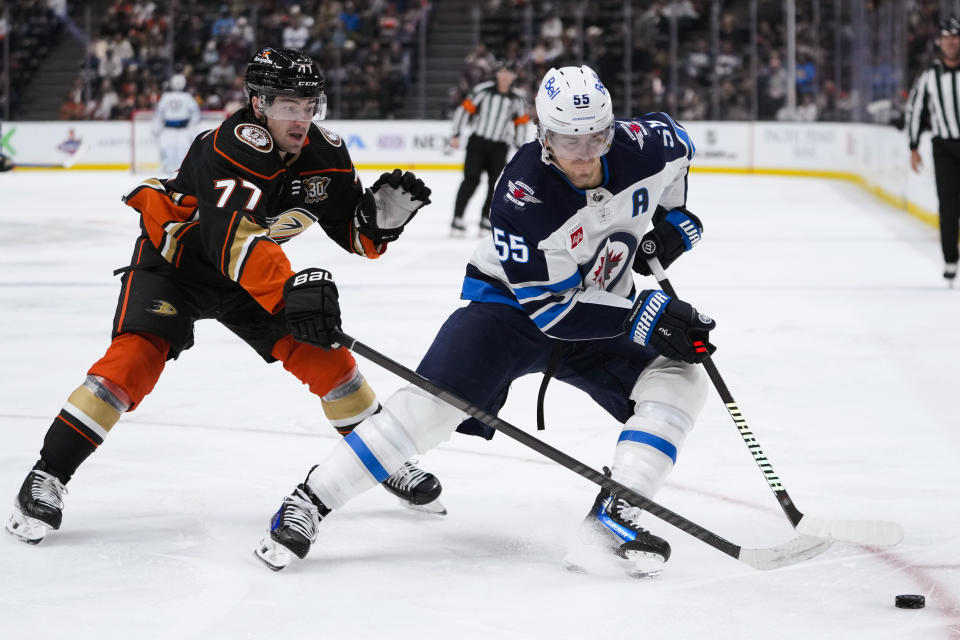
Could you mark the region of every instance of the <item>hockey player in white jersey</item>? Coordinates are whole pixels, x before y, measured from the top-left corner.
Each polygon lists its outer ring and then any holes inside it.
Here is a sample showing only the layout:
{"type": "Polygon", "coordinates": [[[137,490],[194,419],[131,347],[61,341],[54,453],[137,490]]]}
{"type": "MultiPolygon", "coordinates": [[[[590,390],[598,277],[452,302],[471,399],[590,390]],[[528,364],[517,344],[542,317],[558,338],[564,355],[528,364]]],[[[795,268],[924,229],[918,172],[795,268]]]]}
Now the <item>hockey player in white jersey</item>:
{"type": "Polygon", "coordinates": [[[175,74],[168,80],[168,90],[163,93],[156,106],[152,126],[152,130],[160,155],[163,174],[171,175],[179,169],[180,164],[193,141],[200,118],[200,109],[193,96],[185,91],[186,81],[183,75],[175,74]]]}
{"type": "MultiPolygon", "coordinates": [[[[631,269],[647,276],[650,271],[637,249],[644,242],[665,266],[698,243],[703,229],[699,219],[685,208],[688,167],[696,149],[685,130],[663,112],[623,121],[614,120],[611,96],[589,66],[550,69],[542,81],[536,99],[539,139],[521,147],[502,173],[491,204],[491,234],[480,242],[467,267],[461,297],[471,302],[448,317],[418,368],[418,373],[493,415],[503,406],[511,383],[522,375],[550,370],[555,378],[585,391],[621,425],[613,450],[612,478],[642,495],[652,498],[676,462],[678,453],[705,400],[706,382],[697,364],[716,349],[708,340],[715,321],[657,289],[636,290],[631,269]]],[[[330,453],[283,502],[255,553],[274,570],[286,566],[294,555],[303,558],[316,539],[318,522],[361,492],[375,485],[414,454],[421,454],[448,438],[455,431],[492,438],[492,429],[412,385],[393,394],[380,413],[367,419],[330,453]]],[[[671,554],[669,542],[640,526],[641,508],[603,490],[571,537],[566,563],[571,569],[648,576],[657,575],[671,554]]]]}

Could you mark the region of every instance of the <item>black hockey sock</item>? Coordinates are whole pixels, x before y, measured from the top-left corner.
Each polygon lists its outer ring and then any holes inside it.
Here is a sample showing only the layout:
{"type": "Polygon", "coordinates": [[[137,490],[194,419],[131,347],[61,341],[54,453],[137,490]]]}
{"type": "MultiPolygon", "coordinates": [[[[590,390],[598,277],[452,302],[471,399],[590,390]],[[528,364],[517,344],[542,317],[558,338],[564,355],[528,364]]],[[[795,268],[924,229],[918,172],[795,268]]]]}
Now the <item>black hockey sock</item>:
{"type": "Polygon", "coordinates": [[[103,440],[98,435],[83,427],[81,423],[63,409],[54,420],[46,434],[40,454],[40,460],[35,464],[34,469],[42,470],[55,476],[66,484],[83,461],[92,454],[103,440]]]}

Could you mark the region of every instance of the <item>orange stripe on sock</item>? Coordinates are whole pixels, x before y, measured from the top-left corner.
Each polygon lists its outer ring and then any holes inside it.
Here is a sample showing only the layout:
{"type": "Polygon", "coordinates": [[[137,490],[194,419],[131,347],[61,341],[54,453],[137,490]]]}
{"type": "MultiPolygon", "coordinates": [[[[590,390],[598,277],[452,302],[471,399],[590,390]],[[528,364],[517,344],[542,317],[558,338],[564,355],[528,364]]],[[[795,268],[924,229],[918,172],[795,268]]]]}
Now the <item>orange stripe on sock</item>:
{"type": "Polygon", "coordinates": [[[56,418],[62,421],[88,441],[92,444],[95,448],[99,446],[98,444],[77,427],[65,419],[59,414],[56,418]]]}

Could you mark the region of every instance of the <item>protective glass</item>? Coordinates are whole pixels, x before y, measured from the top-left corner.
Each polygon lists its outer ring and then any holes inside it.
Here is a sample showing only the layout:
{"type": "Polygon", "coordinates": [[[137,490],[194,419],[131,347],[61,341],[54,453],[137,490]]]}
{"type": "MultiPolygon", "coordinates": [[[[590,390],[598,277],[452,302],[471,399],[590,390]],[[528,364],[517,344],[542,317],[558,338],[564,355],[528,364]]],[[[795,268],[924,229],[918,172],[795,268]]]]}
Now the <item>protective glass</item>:
{"type": "Polygon", "coordinates": [[[603,131],[575,135],[563,134],[548,130],[546,134],[546,139],[553,154],[556,158],[568,160],[586,160],[601,157],[609,150],[614,134],[613,124],[603,131]]]}
{"type": "Polygon", "coordinates": [[[262,111],[269,119],[292,121],[299,121],[324,120],[327,102],[325,93],[318,97],[297,97],[260,95],[262,111]]]}

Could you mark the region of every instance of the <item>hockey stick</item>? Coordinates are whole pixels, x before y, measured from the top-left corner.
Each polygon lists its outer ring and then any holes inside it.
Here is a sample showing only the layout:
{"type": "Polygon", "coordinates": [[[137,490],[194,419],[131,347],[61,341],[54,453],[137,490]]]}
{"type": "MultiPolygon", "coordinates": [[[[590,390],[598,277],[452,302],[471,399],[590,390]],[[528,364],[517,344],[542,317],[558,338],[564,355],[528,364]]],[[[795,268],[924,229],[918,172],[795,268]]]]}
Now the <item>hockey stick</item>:
{"type": "MultiPolygon", "coordinates": [[[[899,524],[887,521],[832,520],[813,518],[801,512],[790,497],[770,461],[765,454],[711,358],[707,356],[702,363],[707,373],[744,441],[787,517],[795,529],[803,535],[867,545],[882,546],[895,546],[903,540],[903,529],[899,524]]],[[[648,263],[662,290],[670,296],[678,298],[657,257],[648,258],[648,263]]]]}
{"type": "Polygon", "coordinates": [[[680,515],[644,497],[559,450],[465,400],[449,392],[397,362],[339,331],[336,340],[344,346],[421,389],[479,420],[489,426],[589,480],[607,490],[619,495],[640,506],[655,516],[724,553],[756,569],[767,570],[791,565],[814,557],[827,550],[833,542],[820,538],[803,535],[775,547],[752,549],[745,549],[721,537],[680,515]]]}

